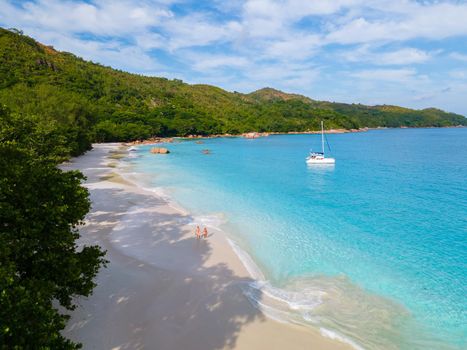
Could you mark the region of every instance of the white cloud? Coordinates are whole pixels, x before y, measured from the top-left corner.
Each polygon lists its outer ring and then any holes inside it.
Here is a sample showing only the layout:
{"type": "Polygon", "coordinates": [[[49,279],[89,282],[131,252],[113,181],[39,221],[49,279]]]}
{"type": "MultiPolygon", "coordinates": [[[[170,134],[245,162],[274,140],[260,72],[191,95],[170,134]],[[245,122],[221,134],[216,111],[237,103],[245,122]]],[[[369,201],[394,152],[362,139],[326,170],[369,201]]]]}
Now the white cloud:
{"type": "Polygon", "coordinates": [[[78,33],[88,33],[96,35],[115,36],[124,36],[141,31],[151,26],[157,25],[162,19],[171,17],[172,13],[166,8],[164,4],[152,3],[136,5],[130,1],[116,1],[104,0],[97,3],[88,3],[81,1],[40,0],[36,2],[25,2],[20,6],[14,6],[8,1],[0,1],[3,14],[0,18],[3,22],[14,22],[22,26],[31,26],[59,32],[78,33]]]}
{"type": "Polygon", "coordinates": [[[135,45],[124,44],[117,40],[100,41],[94,40],[85,40],[66,34],[50,31],[37,31],[33,28],[24,28],[26,32],[45,44],[52,43],[55,48],[64,51],[70,52],[76,54],[84,59],[121,69],[125,69],[134,72],[143,73],[146,71],[162,69],[162,65],[155,59],[139,47],[135,45]]]}
{"type": "Polygon", "coordinates": [[[369,63],[376,65],[404,65],[424,63],[431,58],[432,54],[415,48],[403,48],[391,51],[378,51],[372,50],[372,46],[366,44],[360,46],[356,49],[346,50],[341,53],[341,57],[350,62],[369,63]]]}
{"type": "Polygon", "coordinates": [[[171,18],[172,14],[163,2],[143,2],[136,6],[130,1],[121,0],[117,1],[104,0],[94,3],[88,3],[81,1],[40,0],[36,2],[29,1],[17,6],[6,0],[0,0],[0,24],[10,27],[17,27],[45,44],[50,44],[60,50],[72,52],[85,59],[119,68],[141,73],[150,70],[159,70],[163,66],[146,52],[147,49],[156,47],[156,34],[152,33],[146,37],[151,27],[160,23],[164,19],[171,18]]]}
{"type": "Polygon", "coordinates": [[[389,7],[381,17],[376,19],[368,19],[361,15],[340,26],[327,34],[326,38],[329,43],[351,44],[354,43],[365,43],[377,41],[386,41],[388,42],[410,40],[416,38],[424,38],[438,40],[454,36],[467,35],[467,4],[463,3],[458,4],[450,3],[417,4],[412,1],[408,7],[407,1],[402,1],[407,6],[402,6],[399,12],[398,16],[388,16],[395,7],[389,7]]]}
{"type": "Polygon", "coordinates": [[[343,8],[357,5],[362,3],[364,1],[358,0],[336,0],[332,1],[324,0],[305,1],[299,0],[250,0],[245,2],[244,7],[244,17],[251,18],[262,18],[282,23],[300,21],[303,17],[322,15],[329,15],[335,13],[343,8]]]}
{"type": "Polygon", "coordinates": [[[166,48],[167,46],[167,39],[163,36],[157,33],[143,33],[135,36],[135,40],[136,44],[144,50],[159,49],[166,48]]]}
{"type": "MultiPolygon", "coordinates": [[[[436,86],[445,86],[443,79],[455,79],[458,83],[454,91],[466,91],[459,85],[464,76],[463,70],[451,71],[436,60],[444,56],[460,62],[467,62],[467,56],[460,48],[449,54],[440,55],[436,49],[443,48],[443,39],[452,38],[451,43],[467,37],[467,3],[463,1],[361,0],[242,0],[203,2],[203,7],[184,0],[28,0],[20,2],[12,0],[0,0],[0,26],[17,27],[37,39],[58,49],[72,52],[84,58],[133,72],[182,78],[191,82],[209,82],[226,88],[246,91],[264,86],[271,86],[310,95],[328,96],[332,100],[342,99],[352,102],[359,97],[366,102],[390,99],[408,103],[416,96],[428,103],[424,97],[433,94],[441,96],[436,86]],[[424,71],[426,62],[430,64],[430,76],[419,74],[424,71]],[[158,57],[154,49],[165,52],[158,57]],[[424,38],[423,49],[418,41],[424,38]]],[[[455,93],[443,94],[453,97],[455,93]]]]}
{"type": "Polygon", "coordinates": [[[232,62],[229,57],[218,57],[214,56],[213,60],[216,67],[210,68],[210,61],[206,64],[210,69],[205,69],[205,63],[201,63],[203,76],[198,78],[197,82],[204,82],[222,86],[230,90],[245,92],[249,92],[266,86],[270,86],[287,91],[307,90],[320,78],[320,69],[309,65],[285,63],[269,63],[263,64],[238,58],[240,61],[241,69],[237,71],[224,70],[232,62]]]}
{"type": "Polygon", "coordinates": [[[454,59],[457,60],[467,62],[467,54],[463,54],[456,52],[454,52],[450,54],[449,57],[454,59]]]}
{"type": "Polygon", "coordinates": [[[376,63],[384,65],[404,65],[425,62],[430,59],[431,55],[426,52],[418,49],[412,48],[405,48],[398,50],[394,51],[381,53],[377,59],[376,63]]]}
{"type": "Polygon", "coordinates": [[[263,55],[267,57],[280,59],[286,61],[301,60],[312,57],[319,49],[321,45],[320,36],[312,34],[310,35],[300,35],[283,40],[274,41],[269,45],[267,46],[263,55]]]}
{"type": "Polygon", "coordinates": [[[315,0],[311,1],[295,0],[249,0],[244,3],[242,14],[242,25],[244,34],[253,38],[274,38],[284,40],[291,39],[294,35],[294,30],[292,27],[298,22],[310,16],[329,15],[333,14],[345,7],[354,6],[362,2],[362,0],[336,0],[332,1],[326,0],[315,0]]]}
{"type": "Polygon", "coordinates": [[[383,69],[363,70],[350,73],[352,77],[364,80],[379,81],[402,83],[406,82],[415,78],[417,72],[413,69],[405,69],[383,69]]]}
{"type": "Polygon", "coordinates": [[[224,41],[231,41],[237,36],[241,29],[239,24],[233,20],[226,23],[217,23],[209,21],[205,16],[193,14],[189,16],[175,18],[164,23],[163,30],[170,38],[168,44],[168,48],[171,50],[175,50],[188,47],[203,46],[224,41]]]}
{"type": "MultiPolygon", "coordinates": [[[[210,71],[215,69],[224,68],[241,68],[245,67],[249,65],[249,61],[244,57],[239,56],[217,55],[208,55],[192,54],[188,56],[193,63],[192,67],[196,70],[203,72],[210,71]]],[[[184,56],[187,57],[187,55],[184,56]]]]}
{"type": "Polygon", "coordinates": [[[292,63],[272,63],[259,67],[253,67],[246,72],[246,73],[251,80],[259,82],[263,82],[262,86],[272,86],[280,89],[283,88],[289,91],[292,89],[296,91],[298,90],[309,89],[311,85],[319,78],[320,72],[319,68],[308,65],[292,63]]]}
{"type": "Polygon", "coordinates": [[[467,69],[463,69],[465,70],[453,70],[449,71],[449,76],[454,79],[460,80],[464,80],[467,81],[467,69]]]}

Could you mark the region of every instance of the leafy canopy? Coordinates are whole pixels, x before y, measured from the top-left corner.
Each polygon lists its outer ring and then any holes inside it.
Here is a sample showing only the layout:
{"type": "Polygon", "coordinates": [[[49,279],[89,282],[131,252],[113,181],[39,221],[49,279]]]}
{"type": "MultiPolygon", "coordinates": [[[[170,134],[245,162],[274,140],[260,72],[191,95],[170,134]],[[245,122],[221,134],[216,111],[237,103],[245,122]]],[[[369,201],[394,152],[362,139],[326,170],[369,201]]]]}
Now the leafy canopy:
{"type": "Polygon", "coordinates": [[[299,95],[286,93],[269,88],[262,89],[249,94],[232,93],[210,85],[191,85],[175,80],[131,74],[83,60],[69,53],[61,52],[39,43],[17,31],[0,29],[0,100],[14,111],[36,115],[48,121],[55,120],[64,129],[72,154],[79,154],[88,149],[91,141],[126,141],[156,136],[184,136],[190,134],[204,135],[222,133],[235,134],[250,131],[272,131],[281,132],[315,130],[319,129],[320,120],[324,119],[328,128],[392,127],[405,126],[413,127],[434,126],[467,125],[466,117],[435,109],[415,110],[393,106],[366,106],[358,104],[346,104],[318,101],[299,95]]]}
{"type": "Polygon", "coordinates": [[[60,333],[69,317],[53,306],[59,304],[63,309],[74,310],[73,297],[90,295],[94,286],[93,278],[97,274],[99,267],[105,264],[104,254],[98,246],[78,247],[76,241],[79,237],[78,228],[90,207],[87,190],[81,186],[84,176],[76,171],[63,172],[55,165],[67,153],[60,130],[56,125],[44,125],[35,117],[11,115],[5,108],[0,108],[0,329],[0,349],[40,348],[45,349],[74,349],[80,346],[64,338],[60,333]]]}

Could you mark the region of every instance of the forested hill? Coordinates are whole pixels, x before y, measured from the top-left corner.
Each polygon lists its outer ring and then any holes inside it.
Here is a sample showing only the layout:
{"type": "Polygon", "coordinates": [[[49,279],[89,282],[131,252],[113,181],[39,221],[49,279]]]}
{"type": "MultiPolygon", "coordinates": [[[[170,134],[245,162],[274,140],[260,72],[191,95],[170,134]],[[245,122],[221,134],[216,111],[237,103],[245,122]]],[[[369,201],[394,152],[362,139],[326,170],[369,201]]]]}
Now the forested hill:
{"type": "Polygon", "coordinates": [[[300,95],[290,94],[267,88],[248,94],[232,93],[210,85],[191,85],[175,80],[131,74],[86,61],[70,53],[57,51],[52,47],[41,44],[15,30],[0,29],[0,103],[8,107],[12,113],[35,116],[60,126],[72,145],[72,154],[78,154],[88,148],[91,141],[124,141],[159,136],[198,134],[240,133],[248,131],[302,131],[319,128],[319,120],[324,119],[328,128],[390,127],[407,126],[412,127],[466,125],[467,119],[463,116],[434,109],[415,110],[392,106],[366,106],[358,104],[346,104],[316,101],[300,95]]]}

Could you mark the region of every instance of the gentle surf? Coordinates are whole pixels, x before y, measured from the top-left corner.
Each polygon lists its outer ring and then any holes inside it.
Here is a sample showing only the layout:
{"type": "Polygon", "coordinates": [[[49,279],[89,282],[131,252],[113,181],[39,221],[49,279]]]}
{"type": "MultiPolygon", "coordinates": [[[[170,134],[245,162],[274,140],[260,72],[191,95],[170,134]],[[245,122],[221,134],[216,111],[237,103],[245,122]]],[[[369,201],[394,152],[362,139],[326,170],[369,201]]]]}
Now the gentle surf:
{"type": "Polygon", "coordinates": [[[327,136],[334,147],[332,156],[338,160],[335,166],[310,168],[303,162],[312,144],[320,145],[320,135],[276,135],[252,140],[240,138],[203,139],[203,145],[188,140],[166,145],[172,152],[168,155],[149,154],[150,145],[137,147],[124,162],[131,166],[132,178],[142,186],[164,194],[189,211],[205,225],[222,230],[228,235],[236,252],[256,281],[245,286],[244,291],[252,303],[270,316],[281,321],[305,324],[319,329],[323,335],[344,341],[359,349],[463,349],[467,344],[467,269],[467,220],[467,129],[390,129],[327,136]],[[203,153],[202,149],[210,149],[210,154],[203,153]]]}

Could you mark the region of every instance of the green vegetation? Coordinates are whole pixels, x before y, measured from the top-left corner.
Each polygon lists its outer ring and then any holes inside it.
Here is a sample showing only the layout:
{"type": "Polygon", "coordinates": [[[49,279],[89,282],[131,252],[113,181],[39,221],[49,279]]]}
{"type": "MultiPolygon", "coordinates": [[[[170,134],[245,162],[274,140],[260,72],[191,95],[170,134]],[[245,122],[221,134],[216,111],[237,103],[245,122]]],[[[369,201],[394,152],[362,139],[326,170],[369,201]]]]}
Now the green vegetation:
{"type": "Polygon", "coordinates": [[[79,237],[78,228],[90,207],[87,190],[79,185],[85,176],[76,171],[65,172],[57,168],[57,163],[63,161],[72,152],[68,143],[70,134],[55,122],[45,122],[42,118],[10,113],[5,107],[0,108],[0,349],[75,349],[80,347],[65,338],[59,333],[65,326],[68,316],[56,309],[59,304],[62,310],[74,310],[73,297],[90,295],[94,286],[93,280],[100,266],[105,265],[104,254],[97,246],[78,247],[76,241],[79,237]]]}
{"type": "Polygon", "coordinates": [[[241,133],[249,131],[274,131],[281,132],[315,130],[319,128],[319,120],[324,119],[328,128],[390,127],[407,126],[411,127],[434,126],[467,125],[467,119],[462,116],[434,109],[414,110],[391,106],[364,106],[316,101],[300,95],[288,94],[268,88],[248,94],[231,93],[216,87],[205,85],[189,85],[177,80],[143,76],[127,73],[85,61],[69,53],[57,51],[15,31],[0,29],[0,100],[14,112],[33,114],[48,121],[54,121],[64,130],[72,154],[79,154],[88,149],[91,141],[123,141],[147,138],[151,136],[169,136],[195,134],[241,133]]]}
{"type": "Polygon", "coordinates": [[[73,297],[90,295],[94,286],[93,279],[101,265],[105,265],[104,254],[97,246],[79,247],[75,241],[80,237],[77,229],[90,207],[87,190],[80,186],[84,176],[77,171],[63,172],[56,165],[71,156],[81,154],[91,148],[91,141],[126,141],[151,137],[196,134],[240,133],[250,131],[275,131],[279,132],[317,130],[323,118],[328,128],[390,127],[405,126],[409,127],[467,125],[467,118],[435,109],[414,110],[391,106],[364,106],[315,101],[303,96],[285,93],[268,88],[248,94],[232,93],[208,85],[188,85],[181,81],[135,75],[85,61],[69,53],[57,51],[41,44],[17,31],[0,29],[0,349],[36,348],[41,349],[74,349],[80,347],[60,335],[68,317],[63,311],[74,309],[73,297]]]}

